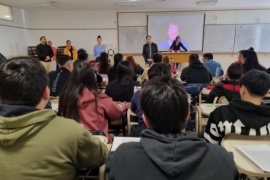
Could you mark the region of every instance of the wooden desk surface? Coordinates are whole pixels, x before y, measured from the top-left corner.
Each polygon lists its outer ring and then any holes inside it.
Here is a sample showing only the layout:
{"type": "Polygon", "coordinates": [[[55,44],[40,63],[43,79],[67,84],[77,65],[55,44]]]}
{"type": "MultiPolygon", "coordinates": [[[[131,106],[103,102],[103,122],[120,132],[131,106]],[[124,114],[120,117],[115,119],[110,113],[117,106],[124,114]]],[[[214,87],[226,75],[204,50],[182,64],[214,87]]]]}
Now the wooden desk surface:
{"type": "Polygon", "coordinates": [[[183,52],[176,53],[172,52],[162,52],[162,56],[168,56],[168,57],[173,59],[173,63],[188,63],[189,61],[189,57],[191,53],[183,52]]]}

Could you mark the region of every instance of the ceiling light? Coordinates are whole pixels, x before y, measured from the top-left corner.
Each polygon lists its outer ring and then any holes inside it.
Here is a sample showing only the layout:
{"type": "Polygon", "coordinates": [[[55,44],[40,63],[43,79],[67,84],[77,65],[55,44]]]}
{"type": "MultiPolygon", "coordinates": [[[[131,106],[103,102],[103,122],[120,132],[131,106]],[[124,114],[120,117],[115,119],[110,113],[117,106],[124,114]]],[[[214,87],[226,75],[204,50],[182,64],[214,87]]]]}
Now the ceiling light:
{"type": "Polygon", "coordinates": [[[217,0],[207,0],[205,1],[199,1],[196,3],[198,7],[199,6],[209,6],[214,5],[219,1],[217,0]]]}
{"type": "Polygon", "coordinates": [[[34,7],[42,7],[47,8],[45,7],[51,8],[55,8],[57,7],[50,3],[35,3],[31,5],[34,7]]]}
{"type": "Polygon", "coordinates": [[[115,4],[118,6],[125,7],[135,7],[135,3],[133,2],[120,2],[115,4]]]}
{"type": "Polygon", "coordinates": [[[10,15],[4,15],[5,18],[10,18],[10,15]]]}

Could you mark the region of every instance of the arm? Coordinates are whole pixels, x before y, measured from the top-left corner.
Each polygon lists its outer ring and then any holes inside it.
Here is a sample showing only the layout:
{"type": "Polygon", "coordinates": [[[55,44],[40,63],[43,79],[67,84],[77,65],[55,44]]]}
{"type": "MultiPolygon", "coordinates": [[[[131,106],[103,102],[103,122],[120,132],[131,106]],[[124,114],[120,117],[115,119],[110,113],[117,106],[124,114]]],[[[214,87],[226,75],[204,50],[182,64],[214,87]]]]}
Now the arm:
{"type": "Polygon", "coordinates": [[[136,102],[138,100],[139,92],[141,91],[137,91],[137,93],[136,91],[131,100],[131,111],[136,112],[137,108],[138,108],[136,102]]]}
{"type": "Polygon", "coordinates": [[[95,47],[94,45],[93,52],[94,59],[96,59],[96,53],[97,55],[95,48],[95,47]]]}
{"type": "Polygon", "coordinates": [[[180,79],[183,81],[187,80],[186,79],[186,70],[187,72],[186,68],[184,68],[181,74],[180,79]]]}
{"type": "Polygon", "coordinates": [[[175,41],[174,40],[171,46],[170,45],[170,50],[172,50],[175,45],[175,41]]]}
{"type": "Polygon", "coordinates": [[[70,56],[69,53],[68,49],[66,48],[64,48],[64,54],[70,56]]]}
{"type": "Polygon", "coordinates": [[[156,49],[155,53],[158,53],[158,47],[156,43],[155,46],[155,51],[156,49]]]}
{"type": "Polygon", "coordinates": [[[42,54],[41,49],[42,48],[38,45],[36,48],[36,52],[38,56],[40,59],[41,60],[45,60],[46,58],[46,56],[42,54]]]}
{"type": "Polygon", "coordinates": [[[143,49],[143,50],[142,54],[145,60],[146,62],[148,58],[147,56],[146,47],[144,44],[143,49]]]}
{"type": "Polygon", "coordinates": [[[113,101],[112,100],[111,98],[107,98],[110,100],[107,103],[108,107],[105,108],[105,113],[107,118],[108,116],[108,119],[114,121],[112,120],[117,120],[121,118],[122,116],[123,111],[124,111],[130,107],[130,103],[127,103],[121,106],[122,105],[119,105],[113,101]]]}
{"type": "Polygon", "coordinates": [[[78,146],[77,156],[77,160],[79,168],[85,168],[83,167],[92,168],[97,167],[105,163],[105,161],[108,155],[109,150],[108,150],[107,146],[98,139],[92,136],[91,132],[90,134],[82,125],[81,130],[81,135],[78,146]]]}
{"type": "Polygon", "coordinates": [[[224,74],[224,72],[222,67],[221,64],[219,68],[220,70],[220,76],[223,76],[224,74]]]}
{"type": "MultiPolygon", "coordinates": [[[[181,47],[186,51],[188,51],[184,45],[180,42],[180,47],[181,47]]],[[[180,48],[179,49],[180,51],[180,48]]]]}

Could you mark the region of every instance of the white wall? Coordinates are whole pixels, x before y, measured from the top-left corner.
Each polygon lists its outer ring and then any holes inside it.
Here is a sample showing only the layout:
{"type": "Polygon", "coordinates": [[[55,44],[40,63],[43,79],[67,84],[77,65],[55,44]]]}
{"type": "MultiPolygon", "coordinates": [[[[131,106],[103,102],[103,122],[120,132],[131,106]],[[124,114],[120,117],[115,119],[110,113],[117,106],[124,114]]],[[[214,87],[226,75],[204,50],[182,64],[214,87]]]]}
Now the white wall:
{"type": "Polygon", "coordinates": [[[49,11],[29,11],[29,36],[29,45],[37,45],[41,36],[45,35],[47,39],[52,41],[55,47],[65,45],[66,40],[70,40],[75,48],[83,48],[87,50],[91,59],[93,52],[93,47],[96,43],[96,39],[98,35],[101,35],[103,39],[103,44],[106,44],[108,48],[113,49],[117,52],[117,13],[113,11],[59,11],[55,12],[49,11]]]}
{"type": "Polygon", "coordinates": [[[26,28],[28,25],[28,16],[27,12],[21,9],[16,8],[12,8],[13,15],[13,19],[12,21],[2,20],[0,18],[0,35],[1,39],[0,48],[0,52],[8,58],[19,55],[27,55],[28,37],[28,31],[26,28]]]}

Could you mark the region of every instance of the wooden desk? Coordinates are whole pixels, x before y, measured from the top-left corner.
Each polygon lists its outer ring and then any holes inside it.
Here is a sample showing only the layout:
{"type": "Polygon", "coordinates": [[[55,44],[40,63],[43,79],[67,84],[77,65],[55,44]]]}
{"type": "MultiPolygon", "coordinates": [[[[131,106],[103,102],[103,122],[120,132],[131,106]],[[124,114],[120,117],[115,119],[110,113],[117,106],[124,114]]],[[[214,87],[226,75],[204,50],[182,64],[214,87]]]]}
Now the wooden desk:
{"type": "Polygon", "coordinates": [[[163,51],[162,56],[170,56],[168,57],[173,59],[173,63],[188,63],[189,61],[189,57],[191,53],[183,52],[178,53],[168,52],[164,52],[163,51]]]}
{"type": "Polygon", "coordinates": [[[199,105],[200,110],[201,108],[201,113],[206,116],[209,116],[211,112],[212,112],[218,107],[223,105],[225,104],[215,104],[203,103],[199,105]]]}

